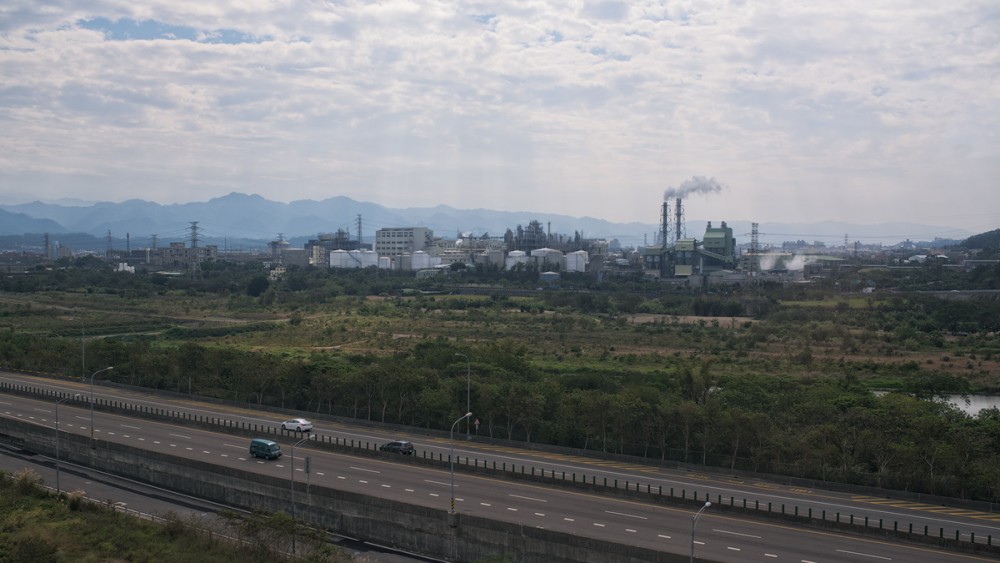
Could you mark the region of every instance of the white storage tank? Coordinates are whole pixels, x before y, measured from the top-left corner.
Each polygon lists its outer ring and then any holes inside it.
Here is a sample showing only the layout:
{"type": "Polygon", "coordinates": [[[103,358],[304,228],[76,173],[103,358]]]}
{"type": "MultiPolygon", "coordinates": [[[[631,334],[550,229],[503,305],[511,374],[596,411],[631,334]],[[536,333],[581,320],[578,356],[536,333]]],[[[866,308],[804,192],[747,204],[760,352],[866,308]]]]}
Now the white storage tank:
{"type": "Polygon", "coordinates": [[[562,263],[563,254],[561,251],[549,248],[542,248],[531,251],[531,256],[540,267],[545,264],[558,265],[562,263]]]}
{"type": "Polygon", "coordinates": [[[518,264],[526,264],[528,260],[526,253],[518,250],[516,250],[509,252],[505,261],[505,270],[513,270],[518,264]]]}
{"type": "Polygon", "coordinates": [[[392,269],[392,258],[388,256],[380,256],[378,259],[378,265],[379,269],[384,269],[388,270],[392,269]]]}
{"type": "Polygon", "coordinates": [[[431,265],[430,257],[425,251],[416,251],[412,253],[411,260],[411,270],[419,270],[429,268],[431,265]]]}
{"type": "Polygon", "coordinates": [[[347,251],[339,249],[330,252],[330,256],[329,259],[331,268],[346,268],[351,267],[347,262],[352,261],[349,256],[347,251]]]}
{"type": "Polygon", "coordinates": [[[358,268],[364,268],[378,265],[378,255],[376,252],[369,250],[353,250],[348,252],[350,257],[348,261],[353,262],[347,267],[358,268]]]}
{"type": "Polygon", "coordinates": [[[564,271],[569,272],[585,272],[588,262],[588,252],[580,250],[580,251],[571,252],[564,257],[564,271]]]}

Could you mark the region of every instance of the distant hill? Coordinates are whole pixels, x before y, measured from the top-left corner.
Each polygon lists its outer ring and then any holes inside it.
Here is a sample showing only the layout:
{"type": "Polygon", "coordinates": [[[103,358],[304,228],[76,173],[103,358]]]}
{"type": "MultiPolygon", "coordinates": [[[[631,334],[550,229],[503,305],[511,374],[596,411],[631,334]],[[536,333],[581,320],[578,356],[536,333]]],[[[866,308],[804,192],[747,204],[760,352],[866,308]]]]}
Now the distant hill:
{"type": "MultiPolygon", "coordinates": [[[[315,237],[320,233],[342,229],[356,236],[359,216],[364,241],[371,241],[376,230],[385,227],[421,226],[431,228],[438,237],[455,238],[462,232],[500,236],[506,231],[536,220],[552,232],[571,236],[578,231],[586,238],[617,238],[625,247],[655,243],[659,226],[655,223],[616,223],[596,218],[524,211],[512,212],[479,209],[463,210],[444,205],[427,208],[393,209],[340,196],[319,201],[302,200],[285,203],[270,201],[258,195],[231,193],[208,201],[166,205],[135,199],[119,203],[102,202],[91,205],[69,205],[37,202],[14,205],[0,205],[0,235],[17,235],[29,233],[85,233],[105,240],[109,231],[116,242],[129,237],[135,248],[148,245],[155,234],[159,245],[190,240],[191,224],[197,222],[200,242],[222,245],[219,241],[271,241],[281,236],[293,243],[315,237]]],[[[894,244],[908,239],[928,241],[946,235],[961,240],[973,234],[935,226],[904,223],[864,225],[836,222],[809,224],[783,223],[760,223],[760,243],[778,245],[788,240],[822,241],[828,246],[842,246],[845,234],[851,242],[894,244]]],[[[749,243],[751,225],[749,221],[728,221],[739,244],[749,243]]],[[[708,221],[689,219],[686,223],[687,236],[700,238],[708,221]]],[[[716,227],[726,218],[711,221],[716,227]]]]}
{"type": "Polygon", "coordinates": [[[58,223],[53,220],[45,218],[35,218],[26,213],[20,212],[20,213],[3,210],[0,205],[0,235],[18,235],[26,233],[63,233],[68,231],[58,223]]]}

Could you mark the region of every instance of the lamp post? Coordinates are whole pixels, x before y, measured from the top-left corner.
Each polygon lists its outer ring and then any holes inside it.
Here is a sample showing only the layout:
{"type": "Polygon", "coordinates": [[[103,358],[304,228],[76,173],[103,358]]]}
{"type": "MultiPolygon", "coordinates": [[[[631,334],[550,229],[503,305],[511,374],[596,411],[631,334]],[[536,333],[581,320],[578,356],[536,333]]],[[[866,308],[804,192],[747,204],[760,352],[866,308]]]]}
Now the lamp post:
{"type": "Polygon", "coordinates": [[[697,522],[703,511],[707,508],[711,506],[711,502],[705,502],[704,506],[701,507],[698,511],[693,517],[692,521],[691,534],[691,556],[690,561],[694,563],[695,545],[694,539],[695,535],[695,529],[697,522]]]}
{"type": "MultiPolygon", "coordinates": [[[[466,361],[467,365],[467,407],[466,411],[471,413],[471,363],[469,358],[467,355],[460,353],[455,353],[455,356],[463,357],[466,361]]],[[[471,439],[471,420],[467,422],[467,439],[471,439]]]]}
{"type": "Polygon", "coordinates": [[[296,508],[295,497],[294,474],[294,455],[295,447],[302,443],[302,442],[310,439],[312,437],[307,435],[307,436],[292,444],[290,451],[291,464],[290,465],[290,489],[291,493],[292,519],[292,555],[294,559],[296,551],[296,532],[295,528],[296,524],[296,508]]]}
{"type": "Polygon", "coordinates": [[[455,426],[462,420],[470,417],[472,413],[468,412],[455,421],[452,426],[450,432],[450,438],[451,444],[449,457],[451,478],[451,494],[450,513],[454,515],[455,509],[454,478],[454,446],[453,437],[455,426]]]}
{"type": "Polygon", "coordinates": [[[108,367],[103,368],[93,373],[90,378],[90,399],[91,421],[90,427],[91,443],[91,448],[95,447],[94,436],[94,401],[93,386],[94,378],[97,374],[114,369],[112,365],[108,367]]]}
{"type": "Polygon", "coordinates": [[[55,432],[56,436],[55,451],[56,455],[55,459],[56,473],[56,483],[57,495],[61,494],[60,479],[60,433],[59,410],[59,405],[71,399],[76,399],[80,397],[79,393],[74,395],[62,398],[56,402],[55,409],[55,432]]]}

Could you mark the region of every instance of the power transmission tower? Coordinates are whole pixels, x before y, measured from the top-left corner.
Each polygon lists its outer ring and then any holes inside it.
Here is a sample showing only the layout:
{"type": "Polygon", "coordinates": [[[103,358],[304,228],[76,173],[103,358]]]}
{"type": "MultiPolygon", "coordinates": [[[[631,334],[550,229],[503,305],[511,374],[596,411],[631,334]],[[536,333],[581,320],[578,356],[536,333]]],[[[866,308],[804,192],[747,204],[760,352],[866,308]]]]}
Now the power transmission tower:
{"type": "Polygon", "coordinates": [[[358,249],[360,250],[362,247],[362,215],[358,213],[357,218],[357,231],[358,249]]]}
{"type": "Polygon", "coordinates": [[[191,240],[191,272],[192,278],[197,278],[200,270],[200,258],[198,248],[198,222],[190,222],[191,240]]]}

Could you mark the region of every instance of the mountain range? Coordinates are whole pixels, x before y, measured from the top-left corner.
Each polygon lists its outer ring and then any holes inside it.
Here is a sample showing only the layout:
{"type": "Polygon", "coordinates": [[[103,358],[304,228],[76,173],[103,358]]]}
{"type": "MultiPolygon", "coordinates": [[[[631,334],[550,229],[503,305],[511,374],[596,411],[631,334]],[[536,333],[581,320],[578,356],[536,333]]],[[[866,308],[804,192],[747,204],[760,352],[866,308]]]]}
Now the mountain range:
{"type": "MultiPolygon", "coordinates": [[[[385,227],[428,227],[438,236],[454,238],[470,233],[475,236],[502,236],[506,230],[537,220],[551,232],[573,236],[577,231],[585,238],[617,239],[624,247],[654,243],[660,227],[657,223],[616,223],[596,218],[532,212],[511,212],[482,209],[458,209],[445,205],[426,208],[394,209],[341,196],[320,200],[302,200],[285,203],[268,200],[260,196],[234,193],[207,201],[165,205],[138,199],[115,203],[72,204],[35,202],[15,205],[0,205],[0,236],[42,234],[58,237],[75,233],[85,233],[104,241],[110,233],[113,240],[124,240],[127,236],[140,247],[155,235],[159,245],[190,240],[192,223],[197,223],[199,241],[208,244],[240,240],[264,242],[281,238],[295,244],[341,228],[356,238],[360,226],[363,241],[373,240],[375,230],[385,227]]],[[[933,240],[943,233],[956,240],[975,234],[938,226],[909,223],[884,223],[868,225],[829,221],[820,223],[760,223],[760,243],[778,245],[787,240],[823,241],[828,246],[842,246],[845,236],[852,242],[893,244],[906,240],[933,240]]],[[[749,221],[726,221],[732,228],[738,244],[749,243],[751,226],[749,221]]],[[[686,220],[685,227],[687,237],[700,238],[708,221],[686,220]]],[[[658,221],[659,209],[650,209],[651,218],[658,221]]]]}

